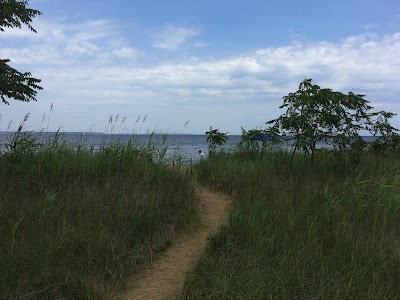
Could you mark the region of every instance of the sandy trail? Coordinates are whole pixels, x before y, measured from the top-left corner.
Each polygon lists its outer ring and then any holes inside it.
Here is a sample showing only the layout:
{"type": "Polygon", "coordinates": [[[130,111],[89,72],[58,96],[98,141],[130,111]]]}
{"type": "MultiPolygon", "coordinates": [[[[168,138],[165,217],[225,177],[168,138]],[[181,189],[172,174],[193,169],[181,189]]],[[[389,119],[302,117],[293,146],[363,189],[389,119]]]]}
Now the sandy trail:
{"type": "Polygon", "coordinates": [[[179,294],[188,272],[197,262],[204,250],[207,242],[207,237],[217,231],[219,227],[227,222],[228,218],[228,211],[231,201],[229,196],[214,192],[207,189],[198,189],[197,193],[199,197],[199,212],[202,224],[193,231],[185,233],[176,239],[167,252],[158,259],[147,269],[130,285],[128,285],[128,291],[123,299],[128,300],[150,300],[173,299],[179,294]]]}

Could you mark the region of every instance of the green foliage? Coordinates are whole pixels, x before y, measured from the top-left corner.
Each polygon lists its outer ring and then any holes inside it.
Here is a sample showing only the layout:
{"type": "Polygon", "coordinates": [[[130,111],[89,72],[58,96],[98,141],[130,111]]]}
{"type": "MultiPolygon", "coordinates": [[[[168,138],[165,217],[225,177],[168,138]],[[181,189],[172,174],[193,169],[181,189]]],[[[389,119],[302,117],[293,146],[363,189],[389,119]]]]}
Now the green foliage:
{"type": "Polygon", "coordinates": [[[400,141],[400,136],[396,134],[391,135],[393,136],[385,137],[381,137],[376,140],[372,142],[368,146],[368,150],[376,154],[380,154],[389,153],[399,149],[400,141]]]}
{"type": "Polygon", "coordinates": [[[0,63],[0,95],[1,99],[4,104],[9,104],[8,99],[13,99],[22,101],[27,102],[32,101],[36,101],[37,90],[41,90],[43,88],[38,85],[42,80],[31,77],[31,73],[28,72],[22,73],[11,67],[5,63],[0,63]]]}
{"type": "Polygon", "coordinates": [[[5,27],[13,28],[14,27],[21,28],[24,23],[31,31],[36,32],[36,30],[29,24],[32,22],[33,18],[37,16],[42,14],[40,11],[28,8],[29,0],[2,0],[0,3],[0,31],[4,31],[5,27]]]}
{"type": "Polygon", "coordinates": [[[151,141],[146,145],[138,146],[133,139],[125,144],[117,140],[108,142],[95,150],[83,140],[77,144],[66,144],[58,134],[48,140],[40,140],[33,134],[20,128],[8,143],[8,149],[0,158],[0,299],[116,299],[115,291],[124,287],[125,280],[138,272],[148,263],[167,248],[176,233],[186,227],[195,217],[195,199],[189,174],[181,174],[179,164],[168,168],[164,162],[154,163],[162,160],[163,152],[155,151],[151,141]]]}
{"type": "Polygon", "coordinates": [[[377,112],[370,112],[373,107],[369,105],[369,101],[363,99],[364,95],[360,95],[349,92],[347,95],[327,89],[322,89],[317,85],[312,84],[312,79],[307,79],[300,83],[298,90],[283,97],[283,105],[279,108],[286,108],[286,112],[278,118],[266,123],[273,125],[266,130],[272,135],[292,140],[293,142],[293,154],[300,149],[313,160],[317,143],[322,141],[333,146],[334,150],[343,151],[350,148],[353,143],[360,144],[361,142],[360,131],[367,131],[374,135],[380,135],[383,142],[397,134],[397,129],[391,126],[388,120],[396,114],[383,111],[377,112]]]}
{"type": "MultiPolygon", "coordinates": [[[[242,126],[241,128],[242,133],[241,135],[241,139],[239,143],[238,142],[238,147],[239,149],[248,150],[258,150],[260,149],[260,145],[259,141],[254,138],[257,137],[262,138],[262,137],[265,132],[265,130],[259,129],[249,129],[247,132],[242,126]]],[[[264,145],[264,140],[263,143],[264,145]]]]}
{"type": "MultiPolygon", "coordinates": [[[[8,65],[9,59],[0,59],[0,95],[1,99],[4,104],[9,104],[8,99],[13,99],[27,102],[36,100],[37,91],[43,89],[37,84],[42,81],[39,79],[33,78],[29,72],[20,72],[8,65]]],[[[14,27],[21,28],[23,24],[27,25],[30,30],[36,33],[36,30],[30,25],[34,17],[41,15],[40,11],[28,8],[28,0],[21,1],[13,0],[4,0],[0,2],[0,32],[4,31],[4,28],[12,28],[14,27]]]]}
{"type": "Polygon", "coordinates": [[[239,152],[231,154],[217,154],[219,158],[211,162],[207,161],[196,166],[199,180],[203,183],[232,194],[234,201],[228,225],[222,228],[220,233],[210,238],[206,252],[186,282],[181,299],[386,299],[397,299],[400,292],[398,271],[400,267],[398,234],[400,203],[400,158],[394,154],[377,156],[364,152],[360,164],[354,169],[342,160],[334,160],[329,152],[316,152],[314,165],[305,163],[300,155],[295,156],[293,164],[290,168],[290,152],[239,152]]]}
{"type": "Polygon", "coordinates": [[[206,132],[207,137],[206,140],[207,144],[208,142],[209,153],[216,153],[217,149],[221,147],[227,142],[229,138],[228,133],[223,133],[218,130],[220,129],[213,129],[210,125],[210,130],[206,132]]]}
{"type": "Polygon", "coordinates": [[[258,128],[246,130],[242,127],[241,128],[242,131],[241,138],[237,146],[237,149],[242,151],[259,151],[268,148],[271,150],[277,148],[277,144],[278,140],[276,138],[269,136],[265,129],[258,129],[258,128]]]}
{"type": "Polygon", "coordinates": [[[40,145],[37,140],[33,132],[25,131],[23,126],[28,119],[30,114],[29,113],[25,115],[23,122],[20,125],[17,130],[14,134],[9,142],[5,144],[7,150],[4,157],[10,160],[14,160],[18,158],[21,154],[34,154],[38,149],[40,145]]]}

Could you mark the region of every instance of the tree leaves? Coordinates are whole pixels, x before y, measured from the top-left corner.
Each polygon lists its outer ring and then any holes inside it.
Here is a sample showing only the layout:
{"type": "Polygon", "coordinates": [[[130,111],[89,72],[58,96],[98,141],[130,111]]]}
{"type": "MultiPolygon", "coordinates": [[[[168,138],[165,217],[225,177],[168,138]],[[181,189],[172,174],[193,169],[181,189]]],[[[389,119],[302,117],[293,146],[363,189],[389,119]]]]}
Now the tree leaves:
{"type": "Polygon", "coordinates": [[[223,133],[218,130],[220,129],[212,129],[212,126],[210,126],[210,130],[206,132],[206,136],[207,135],[206,141],[209,145],[209,153],[215,153],[218,145],[220,147],[227,142],[229,138],[228,133],[223,133]]]}
{"type": "MultiPolygon", "coordinates": [[[[0,98],[4,104],[9,104],[8,100],[13,99],[27,102],[36,100],[37,91],[43,88],[37,84],[42,80],[32,77],[30,72],[20,72],[8,65],[9,59],[0,59],[0,98]]],[[[0,32],[4,32],[4,28],[12,28],[14,27],[21,28],[24,23],[31,31],[36,32],[36,31],[30,24],[33,18],[42,13],[40,11],[27,8],[29,0],[18,1],[16,0],[0,0],[0,32]]]]}
{"type": "Polygon", "coordinates": [[[33,18],[37,16],[42,14],[40,11],[28,8],[28,4],[29,0],[17,1],[19,0],[1,0],[0,5],[0,31],[4,31],[5,27],[11,28],[15,27],[22,28],[22,24],[25,24],[32,31],[36,33],[36,30],[29,24],[32,22],[33,18]]]}
{"type": "Polygon", "coordinates": [[[267,129],[268,134],[279,136],[282,138],[290,139],[293,143],[293,155],[299,149],[303,149],[304,153],[313,159],[317,143],[323,141],[328,144],[332,145],[335,150],[342,151],[350,147],[354,143],[360,144],[360,131],[364,130],[369,132],[373,135],[379,135],[381,139],[385,140],[389,139],[394,140],[394,136],[398,130],[390,125],[388,120],[396,114],[383,111],[377,112],[370,112],[373,107],[369,105],[369,101],[363,98],[366,95],[361,95],[350,92],[346,95],[326,88],[324,89],[317,85],[312,85],[312,79],[306,79],[299,84],[299,88],[295,93],[291,93],[283,97],[283,105],[279,108],[286,108],[286,112],[276,119],[267,122],[266,124],[273,125],[267,129]]]}
{"type": "Polygon", "coordinates": [[[31,77],[31,73],[28,72],[22,73],[4,63],[5,64],[0,64],[0,96],[3,103],[8,104],[7,99],[13,99],[22,101],[27,102],[32,101],[36,101],[37,90],[41,90],[43,88],[36,84],[41,82],[41,80],[31,77]]]}

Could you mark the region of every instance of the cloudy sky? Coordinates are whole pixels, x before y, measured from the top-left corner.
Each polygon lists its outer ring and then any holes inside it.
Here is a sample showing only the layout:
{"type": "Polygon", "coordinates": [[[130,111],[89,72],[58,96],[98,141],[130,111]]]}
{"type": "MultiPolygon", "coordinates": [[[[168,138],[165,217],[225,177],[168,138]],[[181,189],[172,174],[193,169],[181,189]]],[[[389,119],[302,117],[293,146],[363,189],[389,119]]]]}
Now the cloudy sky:
{"type": "MultiPolygon", "coordinates": [[[[350,91],[363,94],[377,110],[385,110],[400,114],[400,0],[340,0],[332,1],[310,0],[303,1],[289,0],[272,1],[260,0],[112,0],[30,0],[30,7],[42,11],[43,15],[36,18],[33,24],[37,35],[26,29],[9,29],[0,34],[0,58],[10,58],[12,66],[21,71],[30,71],[36,78],[41,78],[44,90],[39,93],[37,102],[25,103],[10,101],[9,107],[2,104],[0,130],[15,129],[26,113],[30,113],[28,128],[35,131],[44,128],[50,130],[105,132],[110,116],[118,117],[116,130],[127,132],[161,131],[171,133],[204,133],[211,125],[231,134],[240,133],[241,125],[246,129],[265,126],[265,122],[284,113],[278,108],[282,101],[282,97],[296,90],[303,79],[310,78],[318,85],[345,93],[350,91]]],[[[394,126],[400,127],[400,116],[393,118],[394,126]]]]}

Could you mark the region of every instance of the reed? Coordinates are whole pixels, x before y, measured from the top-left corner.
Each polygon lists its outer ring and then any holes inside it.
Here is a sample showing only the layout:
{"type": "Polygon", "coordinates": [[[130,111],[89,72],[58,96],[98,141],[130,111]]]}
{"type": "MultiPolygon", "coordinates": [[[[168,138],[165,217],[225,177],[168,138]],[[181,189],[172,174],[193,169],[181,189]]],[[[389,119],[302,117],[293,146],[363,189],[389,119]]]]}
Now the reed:
{"type": "Polygon", "coordinates": [[[186,283],[180,299],[396,299],[400,293],[399,279],[400,255],[399,229],[400,215],[400,162],[397,154],[383,156],[366,154],[361,156],[357,164],[351,164],[351,158],[337,158],[324,151],[317,153],[313,165],[297,155],[291,167],[289,154],[281,151],[239,151],[231,155],[221,154],[199,164],[196,168],[200,182],[234,195],[234,203],[228,226],[221,229],[220,233],[211,238],[206,252],[186,283]]]}
{"type": "MultiPolygon", "coordinates": [[[[113,297],[115,291],[124,287],[126,278],[138,272],[148,263],[167,248],[176,233],[186,228],[195,215],[195,198],[189,175],[168,171],[164,158],[165,150],[153,146],[152,140],[146,145],[138,146],[133,138],[127,144],[117,140],[108,142],[96,148],[85,143],[84,136],[78,144],[64,143],[57,132],[52,139],[44,141],[37,138],[34,133],[24,131],[22,125],[9,142],[7,151],[0,158],[0,299],[108,299],[113,297]]],[[[180,168],[175,162],[174,167],[180,168]]]]}

